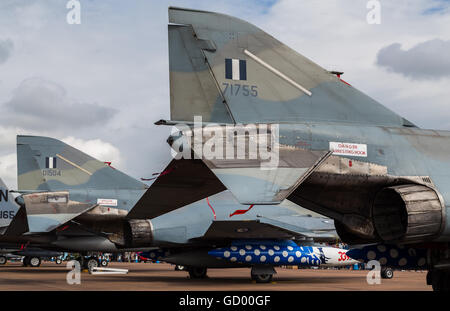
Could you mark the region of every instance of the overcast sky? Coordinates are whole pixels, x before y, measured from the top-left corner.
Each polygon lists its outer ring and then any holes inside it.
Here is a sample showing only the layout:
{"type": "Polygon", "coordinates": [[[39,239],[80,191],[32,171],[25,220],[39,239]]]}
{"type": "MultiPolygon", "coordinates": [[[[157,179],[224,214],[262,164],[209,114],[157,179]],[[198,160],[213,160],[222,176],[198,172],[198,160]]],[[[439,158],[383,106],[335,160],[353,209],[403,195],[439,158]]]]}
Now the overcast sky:
{"type": "Polygon", "coordinates": [[[16,188],[15,134],[47,135],[63,140],[102,160],[112,161],[114,166],[137,178],[148,177],[153,173],[161,171],[170,160],[170,150],[165,142],[170,129],[153,125],[156,120],[169,118],[169,77],[168,73],[167,10],[169,5],[221,12],[248,20],[325,68],[344,71],[345,80],[419,126],[429,128],[450,130],[450,0],[381,0],[381,25],[368,25],[366,18],[368,12],[366,0],[230,0],[226,1],[178,0],[167,1],[159,0],[81,0],[81,25],[69,25],[66,21],[66,0],[0,0],[0,175],[10,187],[16,188]]]}

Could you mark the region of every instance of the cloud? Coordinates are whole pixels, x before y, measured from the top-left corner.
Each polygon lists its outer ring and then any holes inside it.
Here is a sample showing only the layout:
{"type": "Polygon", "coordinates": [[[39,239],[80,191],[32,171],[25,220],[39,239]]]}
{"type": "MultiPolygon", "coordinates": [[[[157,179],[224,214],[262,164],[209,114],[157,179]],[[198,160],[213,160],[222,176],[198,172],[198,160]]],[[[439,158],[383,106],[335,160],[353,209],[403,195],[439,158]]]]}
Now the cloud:
{"type": "MultiPolygon", "coordinates": [[[[450,10],[440,10],[440,1],[421,0],[411,1],[382,0],[382,25],[370,25],[366,23],[367,1],[349,0],[310,1],[304,0],[227,0],[211,1],[205,0],[135,1],[132,5],[121,0],[101,1],[82,1],[82,25],[70,25],[66,23],[66,1],[54,0],[0,0],[0,38],[13,40],[14,46],[13,55],[0,68],[0,138],[0,157],[15,153],[15,134],[41,135],[64,139],[71,137],[87,142],[99,139],[120,151],[120,166],[114,152],[103,155],[94,154],[96,144],[85,148],[82,144],[77,147],[101,160],[112,161],[114,166],[135,177],[149,177],[153,173],[162,171],[170,160],[170,149],[166,142],[170,128],[152,125],[155,120],[169,118],[170,103],[167,40],[167,9],[169,5],[219,12],[232,15],[251,22],[325,68],[345,71],[344,79],[359,89],[420,126],[450,129],[450,111],[447,106],[450,93],[447,79],[435,80],[405,79],[403,75],[391,73],[375,61],[381,48],[400,41],[406,51],[415,44],[437,38],[450,39],[450,10]],[[33,76],[47,78],[33,84],[24,80],[33,76]],[[88,107],[79,106],[83,113],[77,111],[78,103],[87,103],[88,107]],[[425,10],[436,7],[433,14],[424,14],[425,10]],[[107,111],[112,109],[117,112],[111,117],[107,111]]],[[[0,176],[11,173],[0,170],[0,176]]],[[[98,143],[99,149],[109,149],[98,143]]]]}
{"type": "MultiPolygon", "coordinates": [[[[101,161],[105,161],[112,162],[112,166],[120,170],[123,164],[123,159],[119,149],[112,144],[99,139],[85,140],[70,136],[60,139],[65,143],[101,161]]],[[[13,189],[17,188],[16,180],[17,174],[17,159],[15,150],[16,136],[20,131],[19,129],[5,128],[0,127],[0,144],[0,148],[14,146],[14,150],[11,148],[6,148],[7,154],[0,154],[0,177],[9,188],[13,189]],[[2,141],[4,137],[7,141],[2,141]],[[3,132],[6,135],[1,135],[3,132]]],[[[39,133],[34,133],[34,135],[39,135],[39,133]]]]}
{"type": "Polygon", "coordinates": [[[447,0],[434,0],[430,1],[430,6],[422,11],[424,15],[440,14],[442,15],[449,12],[448,11],[450,6],[450,2],[447,0]]]}
{"type": "Polygon", "coordinates": [[[410,78],[417,79],[435,79],[450,76],[450,40],[446,41],[438,39],[434,39],[420,43],[408,50],[403,50],[401,43],[395,43],[383,48],[378,52],[377,59],[377,65],[386,68],[390,71],[398,73],[410,78]]]}
{"type": "Polygon", "coordinates": [[[11,146],[15,146],[16,140],[16,136],[17,134],[20,130],[16,128],[10,127],[6,127],[0,126],[0,153],[12,151],[7,149],[11,147],[11,146]]]}
{"type": "Polygon", "coordinates": [[[2,120],[5,124],[19,126],[34,130],[67,128],[73,129],[96,126],[107,123],[116,113],[116,109],[109,109],[96,103],[86,103],[73,100],[69,98],[65,89],[58,84],[50,81],[39,78],[30,78],[23,81],[13,93],[12,99],[4,104],[3,109],[10,115],[2,120]]]}
{"type": "Polygon", "coordinates": [[[1,174],[0,177],[4,182],[7,186],[8,188],[12,189],[16,189],[17,187],[16,179],[17,173],[17,164],[16,166],[17,160],[16,155],[15,153],[11,153],[3,156],[0,156],[0,170],[1,174]]]}
{"type": "Polygon", "coordinates": [[[0,40],[0,64],[2,64],[6,62],[10,57],[14,47],[13,41],[11,39],[7,39],[5,40],[0,40]]]}
{"type": "Polygon", "coordinates": [[[112,162],[112,166],[119,168],[122,166],[122,158],[119,149],[114,146],[109,142],[105,142],[99,139],[85,140],[69,136],[70,137],[63,138],[62,141],[71,146],[82,151],[83,152],[90,155],[98,160],[108,162],[112,162]]]}

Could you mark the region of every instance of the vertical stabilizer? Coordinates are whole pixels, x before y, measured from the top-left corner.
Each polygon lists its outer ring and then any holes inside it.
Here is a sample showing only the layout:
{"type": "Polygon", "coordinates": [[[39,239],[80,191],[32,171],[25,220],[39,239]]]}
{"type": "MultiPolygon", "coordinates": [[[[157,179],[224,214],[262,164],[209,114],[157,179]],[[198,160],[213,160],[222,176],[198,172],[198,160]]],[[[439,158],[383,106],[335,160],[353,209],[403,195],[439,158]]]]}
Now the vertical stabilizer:
{"type": "Polygon", "coordinates": [[[14,198],[7,187],[0,178],[0,228],[9,226],[9,225],[19,209],[19,207],[14,200],[14,198]]]}
{"type": "Polygon", "coordinates": [[[17,136],[18,180],[18,184],[19,190],[41,190],[54,191],[84,189],[107,189],[111,190],[118,189],[123,189],[140,190],[145,189],[145,184],[98,160],[58,140],[49,137],[29,136],[17,136]]]}
{"type": "Polygon", "coordinates": [[[403,126],[404,119],[308,59],[248,22],[224,14],[171,7],[169,11],[169,49],[171,104],[171,117],[173,121],[192,121],[194,116],[202,116],[204,122],[231,123],[331,122],[368,124],[390,126],[403,126]]]}

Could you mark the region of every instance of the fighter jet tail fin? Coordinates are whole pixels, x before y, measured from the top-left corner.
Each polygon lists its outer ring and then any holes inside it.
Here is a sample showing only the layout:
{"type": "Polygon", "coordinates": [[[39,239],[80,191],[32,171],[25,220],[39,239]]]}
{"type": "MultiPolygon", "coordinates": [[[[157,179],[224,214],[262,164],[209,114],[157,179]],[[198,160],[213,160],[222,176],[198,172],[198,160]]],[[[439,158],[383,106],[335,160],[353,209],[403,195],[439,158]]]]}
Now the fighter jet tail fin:
{"type": "Polygon", "coordinates": [[[340,79],[337,75],[326,70],[253,25],[233,17],[217,13],[170,7],[169,12],[169,50],[171,105],[171,121],[192,121],[195,116],[201,116],[203,122],[224,123],[260,123],[320,121],[367,124],[391,126],[406,126],[404,119],[340,79]]]}
{"type": "MultiPolygon", "coordinates": [[[[218,85],[213,72],[205,58],[203,50],[206,46],[206,43],[196,38],[192,27],[179,25],[169,25],[169,55],[171,102],[171,119],[179,121],[193,121],[194,116],[201,116],[204,122],[234,123],[233,117],[218,85]]],[[[210,46],[210,51],[214,48],[210,46]]]]}
{"type": "Polygon", "coordinates": [[[47,137],[31,136],[19,136],[17,138],[18,180],[18,186],[19,190],[38,190],[55,191],[81,189],[145,189],[145,185],[141,182],[115,169],[105,162],[100,161],[56,139],[47,137]]]}
{"type": "Polygon", "coordinates": [[[0,177],[0,228],[9,226],[12,220],[19,209],[19,206],[15,203],[14,198],[10,192],[8,188],[4,183],[0,177]]]}

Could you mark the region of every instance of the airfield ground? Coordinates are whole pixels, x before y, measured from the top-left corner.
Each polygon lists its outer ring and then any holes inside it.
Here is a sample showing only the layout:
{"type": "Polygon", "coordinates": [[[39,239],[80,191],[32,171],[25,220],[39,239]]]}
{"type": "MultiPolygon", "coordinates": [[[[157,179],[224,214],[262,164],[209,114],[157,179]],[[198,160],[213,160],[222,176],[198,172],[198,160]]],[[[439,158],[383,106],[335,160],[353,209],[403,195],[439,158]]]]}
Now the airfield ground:
{"type": "Polygon", "coordinates": [[[174,271],[174,266],[169,264],[143,263],[110,263],[109,268],[129,269],[129,273],[125,275],[92,275],[87,272],[81,273],[81,285],[68,285],[66,281],[67,272],[66,263],[59,265],[49,262],[45,262],[38,268],[22,267],[20,263],[8,263],[4,266],[0,266],[0,291],[17,290],[24,291],[42,290],[46,291],[63,290],[83,290],[92,291],[96,290],[135,291],[157,291],[216,290],[227,291],[232,290],[291,291],[320,290],[381,291],[401,290],[412,291],[430,291],[432,286],[427,286],[425,280],[426,272],[396,271],[393,279],[389,280],[382,279],[381,285],[369,285],[366,280],[367,271],[338,270],[288,269],[277,268],[277,273],[270,284],[256,284],[250,280],[250,272],[248,268],[230,269],[209,269],[208,274],[209,278],[200,280],[192,280],[188,278],[188,273],[183,271],[174,271]]]}

